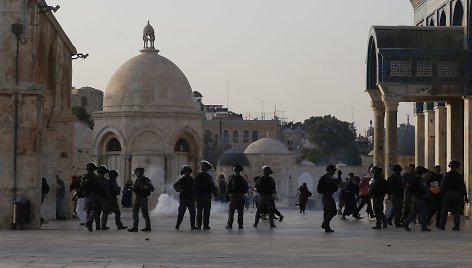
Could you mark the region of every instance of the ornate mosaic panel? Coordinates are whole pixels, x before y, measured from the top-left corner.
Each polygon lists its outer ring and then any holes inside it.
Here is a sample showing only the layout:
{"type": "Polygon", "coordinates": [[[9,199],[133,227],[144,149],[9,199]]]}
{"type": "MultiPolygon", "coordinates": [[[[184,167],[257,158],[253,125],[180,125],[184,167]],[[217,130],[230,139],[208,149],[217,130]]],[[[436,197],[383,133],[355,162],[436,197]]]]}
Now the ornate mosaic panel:
{"type": "Polygon", "coordinates": [[[393,77],[411,77],[411,73],[412,65],[411,61],[405,60],[395,60],[391,61],[391,69],[390,67],[391,72],[390,76],[393,77]]]}
{"type": "Polygon", "coordinates": [[[437,67],[438,65],[438,77],[443,78],[454,78],[459,77],[459,63],[456,61],[440,61],[442,62],[438,62],[437,67]]]}
{"type": "Polygon", "coordinates": [[[418,61],[417,64],[416,69],[417,77],[432,77],[433,75],[433,63],[430,61],[418,61]]]}

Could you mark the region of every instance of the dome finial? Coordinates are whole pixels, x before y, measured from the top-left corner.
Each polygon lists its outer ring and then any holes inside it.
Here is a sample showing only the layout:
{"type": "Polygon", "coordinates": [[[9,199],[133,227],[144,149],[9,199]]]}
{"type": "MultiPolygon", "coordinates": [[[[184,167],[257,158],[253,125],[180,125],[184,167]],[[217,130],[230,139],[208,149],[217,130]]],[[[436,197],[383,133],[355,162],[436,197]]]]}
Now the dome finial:
{"type": "Polygon", "coordinates": [[[143,48],[146,49],[155,49],[154,44],[155,39],[155,35],[154,28],[151,26],[149,20],[147,24],[144,28],[143,31],[143,38],[144,44],[143,48]]]}

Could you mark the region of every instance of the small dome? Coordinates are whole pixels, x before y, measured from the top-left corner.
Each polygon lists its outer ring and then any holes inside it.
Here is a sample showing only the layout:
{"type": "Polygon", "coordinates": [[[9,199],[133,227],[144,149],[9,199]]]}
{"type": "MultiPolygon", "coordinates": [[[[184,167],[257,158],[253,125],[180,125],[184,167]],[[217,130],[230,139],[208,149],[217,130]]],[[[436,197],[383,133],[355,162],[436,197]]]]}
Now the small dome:
{"type": "Polygon", "coordinates": [[[144,28],[143,31],[145,33],[154,33],[154,28],[151,26],[149,20],[147,24],[144,28]]]}
{"type": "Polygon", "coordinates": [[[262,138],[252,143],[248,146],[244,152],[246,154],[259,154],[286,155],[290,154],[290,152],[284,144],[277,140],[270,138],[262,138]]]}
{"type": "Polygon", "coordinates": [[[408,123],[406,124],[401,124],[399,128],[398,126],[397,133],[397,152],[399,156],[414,156],[415,154],[415,126],[411,125],[408,123]]]}
{"type": "Polygon", "coordinates": [[[316,165],[312,162],[307,160],[304,160],[300,162],[299,161],[299,165],[304,166],[314,166],[316,165]]]}
{"type": "Polygon", "coordinates": [[[150,49],[142,49],[140,55],[133,57],[121,66],[114,74],[110,80],[105,92],[103,110],[106,111],[154,111],[171,113],[188,112],[195,112],[196,110],[193,99],[193,95],[191,87],[186,77],[176,65],[166,58],[158,54],[158,50],[150,49]]]}
{"type": "Polygon", "coordinates": [[[220,166],[232,166],[235,164],[239,164],[244,167],[248,167],[249,163],[248,159],[244,153],[240,150],[234,147],[230,149],[224,152],[224,153],[218,162],[220,166]]]}

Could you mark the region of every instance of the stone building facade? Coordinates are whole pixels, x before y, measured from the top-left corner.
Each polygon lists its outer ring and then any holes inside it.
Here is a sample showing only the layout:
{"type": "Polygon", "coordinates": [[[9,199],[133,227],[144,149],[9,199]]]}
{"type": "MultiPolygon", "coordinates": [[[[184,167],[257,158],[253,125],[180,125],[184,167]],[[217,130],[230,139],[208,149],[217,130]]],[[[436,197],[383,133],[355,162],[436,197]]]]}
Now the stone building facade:
{"type": "Polygon", "coordinates": [[[0,139],[2,146],[0,146],[0,205],[2,213],[0,219],[0,229],[10,228],[13,216],[12,202],[17,196],[24,195],[31,203],[31,222],[26,228],[40,228],[41,200],[41,177],[46,177],[52,189],[43,205],[45,213],[55,218],[55,175],[66,178],[72,175],[72,143],[74,118],[71,114],[70,98],[72,85],[72,55],[77,51],[43,0],[34,0],[16,1],[8,0],[0,2],[0,69],[0,139]]]}
{"type": "Polygon", "coordinates": [[[83,87],[78,89],[74,88],[72,89],[71,102],[71,107],[79,106],[84,107],[87,113],[91,114],[94,112],[103,110],[103,98],[104,94],[103,91],[90,87],[83,87]]]}
{"type": "MultiPolygon", "coordinates": [[[[461,168],[469,191],[472,173],[472,131],[472,74],[472,39],[471,0],[410,0],[414,10],[414,26],[373,26],[370,31],[368,43],[366,92],[370,95],[374,114],[374,164],[385,168],[387,176],[390,172],[390,167],[397,162],[397,112],[399,102],[415,102],[415,164],[431,168],[439,164],[445,171],[448,162],[454,159],[462,163],[461,168]]],[[[466,216],[470,214],[470,206],[465,207],[466,216]]]]}

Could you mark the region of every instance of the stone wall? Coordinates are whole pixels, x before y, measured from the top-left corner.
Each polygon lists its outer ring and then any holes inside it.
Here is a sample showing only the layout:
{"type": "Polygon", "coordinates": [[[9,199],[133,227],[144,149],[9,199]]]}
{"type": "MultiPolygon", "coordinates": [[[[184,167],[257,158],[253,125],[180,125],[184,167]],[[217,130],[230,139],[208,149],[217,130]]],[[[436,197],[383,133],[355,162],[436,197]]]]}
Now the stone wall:
{"type": "Polygon", "coordinates": [[[104,93],[100,90],[90,87],[84,87],[77,89],[72,89],[72,93],[71,97],[72,107],[81,106],[85,108],[90,115],[94,112],[103,110],[103,101],[104,93]]]}
{"type": "Polygon", "coordinates": [[[45,2],[40,0],[27,0],[23,1],[7,0],[0,2],[0,78],[0,141],[2,145],[0,149],[0,208],[3,212],[0,221],[0,229],[9,229],[12,221],[12,202],[17,195],[24,195],[31,203],[31,224],[27,224],[25,228],[39,228],[41,214],[41,177],[47,177],[52,190],[44,204],[49,215],[56,209],[53,201],[55,193],[55,175],[70,176],[72,151],[72,117],[70,113],[70,93],[72,77],[71,56],[76,51],[51,12],[41,12],[45,2]],[[12,24],[16,24],[24,30],[16,36],[12,31],[12,24]]]}

